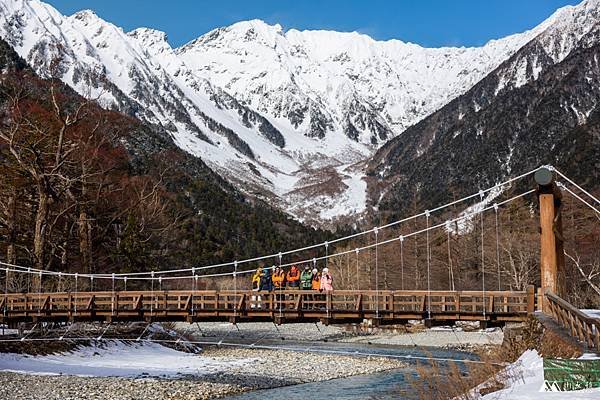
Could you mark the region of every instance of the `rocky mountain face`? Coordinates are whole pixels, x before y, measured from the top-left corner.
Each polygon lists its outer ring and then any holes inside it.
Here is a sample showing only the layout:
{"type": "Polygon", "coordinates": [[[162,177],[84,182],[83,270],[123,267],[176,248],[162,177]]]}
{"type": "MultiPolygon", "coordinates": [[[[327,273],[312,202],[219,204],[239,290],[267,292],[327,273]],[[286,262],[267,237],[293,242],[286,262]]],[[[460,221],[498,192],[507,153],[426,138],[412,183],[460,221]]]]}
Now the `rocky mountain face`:
{"type": "Polygon", "coordinates": [[[84,268],[80,245],[81,230],[76,230],[83,210],[89,214],[90,253],[94,254],[94,272],[117,272],[114,265],[123,270],[205,265],[277,252],[283,248],[303,246],[332,238],[333,233],[303,225],[285,213],[259,200],[247,198],[198,158],[180,149],[160,125],[151,126],[124,114],[104,109],[78,95],[72,88],[55,79],[41,79],[7,42],[0,40],[0,260],[10,260],[8,246],[16,248],[12,261],[27,266],[34,264],[32,245],[40,189],[35,183],[33,170],[47,174],[46,185],[52,193],[46,216],[49,226],[64,226],[72,228],[47,228],[44,264],[52,268],[84,268]],[[59,172],[52,172],[54,155],[59,147],[57,117],[53,112],[55,105],[76,122],[64,129],[65,146],[68,150],[59,172]],[[76,154],[86,154],[86,173],[78,172],[76,154]],[[14,154],[36,154],[34,167],[28,168],[29,156],[18,157],[14,154]],[[23,112],[27,125],[21,119],[17,108],[23,112]],[[73,117],[77,109],[84,110],[73,117]]]}
{"type": "MultiPolygon", "coordinates": [[[[143,27],[127,33],[88,10],[66,17],[47,4],[34,0],[0,0],[0,33],[40,75],[58,77],[85,97],[97,99],[103,106],[124,112],[159,128],[183,150],[202,159],[213,170],[247,194],[266,200],[303,221],[325,224],[349,221],[366,214],[378,203],[379,196],[404,175],[403,166],[433,148],[434,130],[419,131],[419,127],[458,98],[471,98],[456,110],[455,119],[487,107],[496,99],[538,79],[547,68],[561,62],[598,20],[598,0],[588,0],[575,7],[565,7],[532,30],[493,41],[479,48],[426,48],[397,40],[379,41],[358,33],[284,30],[278,25],[272,26],[254,19],[211,31],[179,48],[171,48],[164,33],[143,27]],[[378,152],[368,167],[373,188],[367,191],[367,161],[378,152]],[[483,78],[495,83],[480,86],[483,78]]],[[[503,172],[518,171],[510,161],[503,172]]]]}
{"type": "Polygon", "coordinates": [[[597,2],[586,2],[577,7],[566,9],[557,23],[532,40],[466,93],[410,128],[381,148],[369,163],[371,197],[380,200],[378,207],[383,213],[398,214],[416,198],[426,206],[442,203],[448,199],[491,186],[513,175],[528,171],[542,164],[551,164],[591,188],[599,187],[600,137],[599,131],[600,67],[600,10],[597,2]],[[564,35],[568,27],[572,34],[564,35]]]}

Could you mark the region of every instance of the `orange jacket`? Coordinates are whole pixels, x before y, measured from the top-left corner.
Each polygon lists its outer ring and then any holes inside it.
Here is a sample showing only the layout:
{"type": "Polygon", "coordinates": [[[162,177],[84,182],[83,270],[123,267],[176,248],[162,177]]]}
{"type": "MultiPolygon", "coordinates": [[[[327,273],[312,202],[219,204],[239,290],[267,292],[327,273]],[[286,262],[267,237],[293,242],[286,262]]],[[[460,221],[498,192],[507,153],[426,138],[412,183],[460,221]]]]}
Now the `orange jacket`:
{"type": "Polygon", "coordinates": [[[296,266],[292,266],[290,271],[287,274],[287,282],[291,283],[298,282],[300,278],[300,273],[296,266]]]}
{"type": "Polygon", "coordinates": [[[285,287],[285,273],[282,269],[279,273],[274,273],[273,278],[272,276],[272,281],[275,288],[280,288],[285,287]]]}
{"type": "Polygon", "coordinates": [[[320,290],[320,283],[321,277],[320,273],[316,272],[318,273],[313,273],[312,282],[312,290],[320,290]]]}

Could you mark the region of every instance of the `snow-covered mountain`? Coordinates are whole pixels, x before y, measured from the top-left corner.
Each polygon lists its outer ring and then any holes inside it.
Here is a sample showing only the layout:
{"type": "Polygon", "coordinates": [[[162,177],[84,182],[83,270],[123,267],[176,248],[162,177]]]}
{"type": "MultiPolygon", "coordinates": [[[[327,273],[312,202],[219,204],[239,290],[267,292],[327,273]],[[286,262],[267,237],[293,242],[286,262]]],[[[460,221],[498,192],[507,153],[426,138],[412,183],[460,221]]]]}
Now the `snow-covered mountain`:
{"type": "Polygon", "coordinates": [[[177,49],[170,46],[164,33],[143,27],[127,33],[88,10],[64,17],[50,5],[34,0],[0,0],[0,33],[40,74],[59,77],[85,96],[97,98],[104,106],[115,108],[165,128],[181,148],[201,158],[215,170],[247,193],[265,198],[301,219],[323,222],[366,212],[367,196],[364,175],[366,160],[384,143],[465,92],[497,67],[504,68],[502,88],[508,90],[538,76],[542,64],[534,62],[507,66],[504,62],[539,35],[549,31],[559,32],[561,41],[554,41],[549,63],[559,62],[596,21],[600,0],[589,0],[575,7],[565,7],[532,30],[490,42],[479,48],[426,48],[397,40],[377,41],[363,34],[326,31],[284,31],[280,25],[272,26],[258,20],[241,22],[212,31],[177,49]]]}
{"type": "MultiPolygon", "coordinates": [[[[452,197],[461,197],[475,188],[491,186],[521,172],[533,169],[542,164],[553,165],[593,190],[599,186],[598,169],[600,157],[600,9],[598,1],[587,1],[576,7],[565,8],[547,28],[465,93],[409,128],[382,146],[371,158],[368,169],[370,198],[380,214],[397,214],[398,210],[408,206],[417,198],[423,207],[431,207],[452,197]]],[[[529,188],[532,182],[521,183],[529,188]]]]}

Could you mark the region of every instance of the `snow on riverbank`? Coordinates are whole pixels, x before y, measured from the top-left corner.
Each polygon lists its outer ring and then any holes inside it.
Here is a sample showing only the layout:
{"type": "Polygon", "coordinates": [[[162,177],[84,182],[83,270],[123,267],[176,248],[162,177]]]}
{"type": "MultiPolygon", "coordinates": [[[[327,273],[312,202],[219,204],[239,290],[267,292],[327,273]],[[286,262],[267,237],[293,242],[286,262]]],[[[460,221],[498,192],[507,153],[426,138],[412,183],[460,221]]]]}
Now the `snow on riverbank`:
{"type": "Polygon", "coordinates": [[[584,312],[587,315],[592,318],[600,319],[600,309],[584,309],[580,311],[584,312]]]}
{"type": "Polygon", "coordinates": [[[0,399],[27,400],[35,399],[54,400],[101,400],[162,399],[212,399],[247,391],[322,381],[365,374],[372,374],[407,367],[404,362],[380,357],[362,357],[331,354],[315,354],[295,351],[207,347],[202,356],[183,353],[153,344],[127,346],[116,341],[105,348],[91,347],[60,355],[34,357],[17,354],[0,354],[0,399]]]}
{"type": "Polygon", "coordinates": [[[502,390],[488,394],[482,397],[482,400],[501,400],[505,399],[516,400],[556,400],[568,398],[570,400],[596,400],[600,398],[600,388],[566,392],[550,392],[544,391],[544,382],[543,359],[535,350],[527,350],[515,363],[508,367],[508,371],[507,375],[511,377],[508,387],[502,390]]]}
{"type": "Polygon", "coordinates": [[[196,376],[217,373],[228,369],[255,361],[254,359],[223,360],[205,356],[182,352],[153,343],[142,343],[129,344],[113,341],[101,346],[82,347],[72,352],[42,356],[35,356],[11,353],[0,353],[0,371],[49,375],[69,375],[105,377],[109,376],[122,377],[180,377],[188,375],[196,376]]]}

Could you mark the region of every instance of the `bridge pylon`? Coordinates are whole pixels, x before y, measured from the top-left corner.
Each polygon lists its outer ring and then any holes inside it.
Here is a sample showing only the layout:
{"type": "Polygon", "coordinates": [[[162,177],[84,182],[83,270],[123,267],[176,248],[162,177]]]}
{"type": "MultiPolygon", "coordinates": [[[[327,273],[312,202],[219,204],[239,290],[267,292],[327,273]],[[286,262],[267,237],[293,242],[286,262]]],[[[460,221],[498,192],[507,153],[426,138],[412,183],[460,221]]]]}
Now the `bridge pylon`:
{"type": "MultiPolygon", "coordinates": [[[[563,235],[561,209],[562,207],[562,197],[561,192],[555,183],[555,177],[553,171],[548,168],[541,168],[533,175],[538,186],[537,191],[539,201],[540,223],[540,267],[541,289],[543,293],[549,291],[556,293],[560,296],[564,296],[565,272],[565,259],[563,247],[563,235]]],[[[541,304],[542,311],[546,311],[548,308],[547,300],[541,304]]]]}

